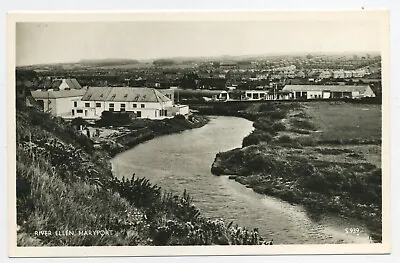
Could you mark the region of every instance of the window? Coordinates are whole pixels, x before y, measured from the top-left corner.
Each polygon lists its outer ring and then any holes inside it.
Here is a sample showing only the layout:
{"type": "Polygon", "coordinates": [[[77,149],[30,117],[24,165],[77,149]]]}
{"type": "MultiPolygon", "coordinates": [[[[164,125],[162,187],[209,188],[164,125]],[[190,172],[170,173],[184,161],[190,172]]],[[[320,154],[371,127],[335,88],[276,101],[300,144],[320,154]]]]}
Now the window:
{"type": "Polygon", "coordinates": [[[125,106],[126,104],[125,103],[121,103],[120,107],[120,111],[123,112],[125,112],[125,106]]]}
{"type": "Polygon", "coordinates": [[[160,116],[167,116],[167,110],[165,110],[161,109],[160,112],[160,116]]]}
{"type": "Polygon", "coordinates": [[[114,103],[110,103],[109,106],[109,111],[114,111],[114,103]]]}
{"type": "Polygon", "coordinates": [[[145,104],[141,104],[141,108],[145,108],[145,104]]]}
{"type": "Polygon", "coordinates": [[[42,100],[37,100],[37,101],[41,107],[43,110],[44,108],[44,101],[42,100]]]}
{"type": "Polygon", "coordinates": [[[85,107],[90,107],[90,103],[85,103],[85,107]]]}
{"type": "Polygon", "coordinates": [[[101,107],[101,103],[96,103],[96,107],[101,107]]]}
{"type": "Polygon", "coordinates": [[[133,105],[133,108],[137,108],[137,104],[135,102],[133,105]]]}
{"type": "Polygon", "coordinates": [[[77,107],[77,103],[78,102],[74,101],[74,107],[77,107]]]}
{"type": "Polygon", "coordinates": [[[75,112],[79,113],[83,113],[83,110],[78,110],[75,112]]]}
{"type": "Polygon", "coordinates": [[[137,111],[136,114],[136,115],[139,119],[141,116],[141,111],[137,111]]]}
{"type": "Polygon", "coordinates": [[[75,114],[75,110],[73,108],[72,110],[72,116],[76,115],[75,114]]]}

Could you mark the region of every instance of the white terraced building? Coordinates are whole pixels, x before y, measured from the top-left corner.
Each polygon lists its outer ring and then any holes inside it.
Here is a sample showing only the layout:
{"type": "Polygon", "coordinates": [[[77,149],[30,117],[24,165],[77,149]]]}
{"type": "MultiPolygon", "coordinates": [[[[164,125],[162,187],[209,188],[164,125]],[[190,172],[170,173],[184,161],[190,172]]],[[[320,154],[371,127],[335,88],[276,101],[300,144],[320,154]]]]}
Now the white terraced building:
{"type": "Polygon", "coordinates": [[[131,112],[135,113],[137,118],[161,119],[168,118],[178,115],[185,115],[189,113],[189,107],[186,105],[174,105],[174,101],[158,90],[151,88],[114,87],[89,87],[88,89],[81,99],[73,101],[72,109],[71,112],[73,117],[81,117],[85,119],[99,119],[104,111],[121,112],[131,112]]]}
{"type": "Polygon", "coordinates": [[[347,85],[287,85],[282,89],[282,93],[287,94],[289,99],[319,99],[342,98],[349,98],[354,99],[354,98],[377,97],[373,91],[370,86],[366,85],[362,86],[354,85],[355,86],[347,85]]]}

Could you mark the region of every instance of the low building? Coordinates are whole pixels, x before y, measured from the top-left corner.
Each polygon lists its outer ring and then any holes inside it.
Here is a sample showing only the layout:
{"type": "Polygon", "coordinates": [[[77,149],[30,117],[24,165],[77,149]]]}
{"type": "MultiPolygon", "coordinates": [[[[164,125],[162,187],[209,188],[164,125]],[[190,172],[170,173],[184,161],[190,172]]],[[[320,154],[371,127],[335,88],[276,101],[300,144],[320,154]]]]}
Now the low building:
{"type": "Polygon", "coordinates": [[[282,90],[283,93],[288,94],[289,99],[320,99],[343,98],[354,98],[373,97],[377,96],[368,85],[363,86],[359,86],[331,85],[286,85],[282,90]]]}
{"type": "Polygon", "coordinates": [[[264,100],[266,97],[268,92],[265,90],[246,90],[244,95],[244,99],[247,100],[254,100],[252,101],[260,100],[264,100]]]}
{"type": "Polygon", "coordinates": [[[220,101],[226,101],[230,100],[230,96],[228,91],[222,91],[220,92],[222,93],[218,94],[217,99],[220,101]]]}
{"type": "Polygon", "coordinates": [[[176,115],[185,115],[189,113],[189,107],[185,105],[174,105],[173,101],[157,89],[149,88],[114,87],[113,87],[90,87],[84,95],[81,100],[77,100],[73,102],[71,113],[75,117],[81,117],[85,119],[99,119],[104,111],[119,112],[131,112],[135,113],[137,118],[161,119],[175,116],[176,115]]]}

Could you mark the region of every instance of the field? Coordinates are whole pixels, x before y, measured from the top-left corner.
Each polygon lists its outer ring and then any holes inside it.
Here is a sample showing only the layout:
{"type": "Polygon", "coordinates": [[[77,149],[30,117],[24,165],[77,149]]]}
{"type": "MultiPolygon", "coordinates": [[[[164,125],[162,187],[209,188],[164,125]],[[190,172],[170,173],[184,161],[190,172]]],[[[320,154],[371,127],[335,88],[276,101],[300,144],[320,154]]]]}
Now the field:
{"type": "Polygon", "coordinates": [[[311,118],[317,129],[322,132],[318,136],[323,140],[353,139],[364,140],[381,140],[381,105],[367,104],[337,103],[330,103],[322,102],[320,103],[309,103],[305,105],[305,113],[311,118]]]}

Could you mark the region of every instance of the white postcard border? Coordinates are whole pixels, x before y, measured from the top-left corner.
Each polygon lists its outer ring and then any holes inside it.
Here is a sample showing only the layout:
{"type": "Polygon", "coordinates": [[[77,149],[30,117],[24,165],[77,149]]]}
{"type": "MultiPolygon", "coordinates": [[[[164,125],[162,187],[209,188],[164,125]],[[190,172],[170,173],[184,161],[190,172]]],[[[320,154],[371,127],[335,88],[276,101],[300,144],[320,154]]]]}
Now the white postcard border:
{"type": "Polygon", "coordinates": [[[12,12],[7,15],[7,142],[8,200],[8,223],[9,257],[56,257],[99,256],[155,256],[198,255],[270,255],[341,254],[385,254],[391,252],[391,240],[390,231],[391,227],[390,176],[390,122],[389,33],[389,14],[386,10],[342,11],[257,11],[250,10],[224,11],[207,10],[203,11],[167,11],[163,10],[157,11],[149,11],[75,12],[70,11],[48,12],[12,12]],[[157,247],[149,246],[127,247],[20,247],[16,247],[16,222],[15,147],[15,51],[15,22],[90,22],[153,21],[230,21],[300,20],[317,21],[336,19],[351,21],[374,20],[381,25],[382,57],[382,86],[384,87],[382,109],[382,171],[383,175],[382,192],[382,216],[382,244],[288,245],[258,246],[173,246],[157,247]]]}

